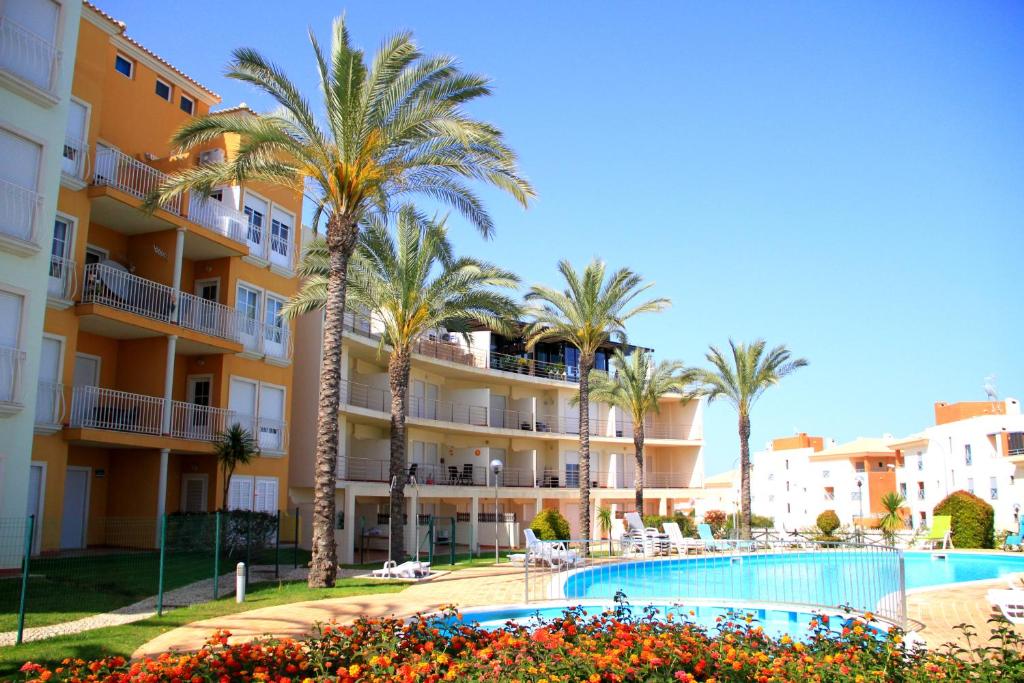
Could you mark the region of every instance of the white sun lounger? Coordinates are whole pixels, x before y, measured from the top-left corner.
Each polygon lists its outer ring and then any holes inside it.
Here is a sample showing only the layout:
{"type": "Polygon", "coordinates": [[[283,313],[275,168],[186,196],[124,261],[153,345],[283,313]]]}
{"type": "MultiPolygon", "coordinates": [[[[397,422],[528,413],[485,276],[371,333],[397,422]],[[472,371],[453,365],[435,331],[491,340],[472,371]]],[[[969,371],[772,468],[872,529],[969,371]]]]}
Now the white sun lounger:
{"type": "Polygon", "coordinates": [[[636,512],[630,512],[623,515],[626,527],[622,540],[622,549],[624,554],[632,552],[647,555],[655,555],[660,539],[661,534],[656,528],[652,527],[645,528],[640,514],[636,512]]]}
{"type": "Polygon", "coordinates": [[[987,598],[990,604],[994,605],[999,608],[1004,617],[1010,622],[1014,624],[1024,624],[1024,591],[1011,589],[992,589],[987,592],[987,598]]]}
{"type": "Polygon", "coordinates": [[[531,561],[536,564],[545,564],[552,567],[571,566],[578,564],[580,560],[579,554],[566,548],[561,541],[540,541],[532,529],[526,527],[523,531],[528,553],[531,561]]]}
{"type": "Polygon", "coordinates": [[[681,555],[685,555],[692,551],[696,553],[702,552],[704,548],[704,543],[696,538],[687,538],[683,536],[677,522],[663,522],[662,526],[668,537],[671,549],[681,555]]]}
{"type": "Polygon", "coordinates": [[[372,571],[372,576],[380,578],[391,578],[414,579],[422,578],[428,576],[430,572],[429,563],[410,561],[398,564],[393,561],[387,561],[381,569],[372,571]]]}

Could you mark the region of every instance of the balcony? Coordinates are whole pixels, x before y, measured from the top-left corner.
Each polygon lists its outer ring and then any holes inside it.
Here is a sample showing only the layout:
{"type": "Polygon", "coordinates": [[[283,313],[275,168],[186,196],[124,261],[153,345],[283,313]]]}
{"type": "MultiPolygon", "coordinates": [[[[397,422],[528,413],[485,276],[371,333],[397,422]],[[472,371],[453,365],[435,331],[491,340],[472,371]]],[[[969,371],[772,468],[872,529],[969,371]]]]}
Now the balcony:
{"type": "Polygon", "coordinates": [[[65,414],[64,385],[58,383],[42,381],[38,383],[35,418],[35,433],[40,434],[52,434],[60,430],[65,414]]]}
{"type": "Polygon", "coordinates": [[[41,211],[43,197],[38,193],[0,178],[0,241],[8,250],[21,255],[29,255],[38,251],[37,221],[41,211]]]}
{"type": "Polygon", "coordinates": [[[292,341],[288,324],[283,322],[272,324],[245,317],[239,312],[238,323],[239,339],[244,349],[243,356],[254,358],[262,358],[270,363],[283,366],[290,363],[292,356],[292,341]]]}
{"type": "Polygon", "coordinates": [[[274,454],[280,454],[285,452],[287,444],[287,425],[283,420],[261,416],[237,414],[232,414],[231,424],[239,424],[251,434],[257,441],[259,447],[262,452],[274,454]]]}
{"type": "Polygon", "coordinates": [[[160,398],[92,386],[75,386],[72,391],[71,407],[69,425],[73,428],[94,429],[152,435],[160,435],[164,400],[160,398]]]}
{"type": "Polygon", "coordinates": [[[204,441],[213,441],[218,439],[220,434],[236,422],[234,413],[228,410],[179,401],[172,401],[170,435],[175,438],[204,441]]]}
{"type": "Polygon", "coordinates": [[[59,309],[66,309],[72,305],[77,285],[76,266],[74,261],[59,256],[51,255],[48,273],[47,296],[48,307],[59,309]]]}
{"type": "Polygon", "coordinates": [[[19,349],[0,345],[0,416],[11,415],[17,413],[23,408],[22,400],[22,385],[24,366],[26,358],[26,353],[19,349]]]}
{"type": "MultiPolygon", "coordinates": [[[[242,316],[236,310],[134,275],[116,264],[103,262],[85,265],[81,304],[97,304],[169,325],[174,325],[206,335],[237,344],[241,339],[242,316]]],[[[99,317],[104,318],[103,323],[88,323],[83,327],[89,331],[119,338],[128,338],[153,335],[139,334],[135,321],[125,320],[107,320],[103,313],[93,310],[80,310],[84,318],[99,317]]],[[[185,352],[215,352],[234,351],[203,342],[186,340],[181,348],[185,352]]],[[[167,329],[158,329],[153,333],[174,333],[167,329]]]]}
{"type": "Polygon", "coordinates": [[[214,199],[207,199],[195,194],[190,193],[188,219],[244,246],[247,244],[248,219],[244,214],[238,211],[225,202],[214,199]]]}
{"type": "Polygon", "coordinates": [[[34,33],[6,16],[0,16],[0,69],[8,82],[24,95],[46,106],[51,106],[59,102],[56,94],[59,70],[62,59],[62,52],[46,39],[34,33]]]}
{"type": "Polygon", "coordinates": [[[87,170],[88,152],[88,142],[66,135],[62,153],[61,166],[62,182],[74,190],[84,189],[87,170]]]}
{"type": "MultiPolygon", "coordinates": [[[[98,147],[93,183],[99,186],[105,185],[125,193],[139,200],[144,200],[167,180],[169,176],[146,164],[131,157],[116,149],[105,147],[98,147]]],[[[181,216],[181,198],[178,196],[159,207],[174,215],[181,216]]]]}

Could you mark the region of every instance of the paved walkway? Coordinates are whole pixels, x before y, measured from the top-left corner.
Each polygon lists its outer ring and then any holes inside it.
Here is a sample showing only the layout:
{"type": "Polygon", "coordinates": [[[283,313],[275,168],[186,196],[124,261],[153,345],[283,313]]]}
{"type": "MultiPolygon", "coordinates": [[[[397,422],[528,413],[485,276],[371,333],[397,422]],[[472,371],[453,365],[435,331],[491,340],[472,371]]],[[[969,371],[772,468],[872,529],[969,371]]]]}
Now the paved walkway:
{"type": "MultiPolygon", "coordinates": [[[[302,636],[311,632],[314,624],[327,622],[350,623],[359,617],[407,616],[424,611],[436,610],[451,604],[463,607],[517,603],[523,603],[524,591],[521,568],[469,567],[426,582],[414,584],[400,592],[295,603],[270,607],[196,622],[165,633],[141,647],[133,654],[137,657],[156,654],[169,650],[192,650],[200,648],[213,631],[226,630],[232,633],[232,642],[243,642],[262,635],[302,636]]],[[[987,636],[990,630],[989,620],[995,613],[985,599],[986,590],[993,587],[1005,587],[1005,580],[970,586],[908,594],[908,615],[929,647],[938,647],[949,642],[965,643],[954,627],[962,623],[972,624],[977,633],[987,636]]],[[[1017,628],[1024,636],[1024,627],[1017,628]]]]}

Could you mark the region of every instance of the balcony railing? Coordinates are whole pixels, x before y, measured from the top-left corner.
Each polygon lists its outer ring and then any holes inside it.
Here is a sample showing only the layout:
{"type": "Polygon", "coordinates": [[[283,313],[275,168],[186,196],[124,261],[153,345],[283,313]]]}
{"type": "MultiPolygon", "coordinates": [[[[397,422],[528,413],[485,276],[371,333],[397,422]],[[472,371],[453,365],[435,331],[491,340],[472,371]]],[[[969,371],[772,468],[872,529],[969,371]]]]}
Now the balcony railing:
{"type": "Polygon", "coordinates": [[[234,413],[227,409],[204,406],[182,401],[172,401],[171,422],[171,436],[177,438],[206,441],[214,441],[223,432],[234,423],[234,413]]]}
{"type": "Polygon", "coordinates": [[[64,384],[40,381],[38,385],[35,418],[35,425],[57,428],[62,424],[65,415],[64,384]]]}
{"type": "Polygon", "coordinates": [[[50,260],[48,286],[47,294],[50,299],[61,300],[70,302],[74,297],[77,284],[75,261],[51,254],[50,260]]]}
{"type": "Polygon", "coordinates": [[[21,400],[23,368],[26,358],[26,353],[19,349],[0,345],[0,403],[11,404],[20,404],[21,400]]]}
{"type": "Polygon", "coordinates": [[[73,178],[84,180],[86,176],[88,153],[88,146],[85,141],[66,135],[62,153],[61,166],[62,173],[73,178]]]}
{"type": "Polygon", "coordinates": [[[279,325],[272,324],[249,318],[239,314],[238,322],[239,338],[246,351],[282,361],[289,361],[292,356],[292,341],[288,325],[283,322],[279,325]]]}
{"type": "Polygon", "coordinates": [[[37,218],[41,210],[42,196],[34,191],[4,180],[0,178],[0,233],[29,243],[37,244],[36,230],[37,218]]]}
{"type": "Polygon", "coordinates": [[[136,276],[124,270],[101,263],[86,264],[84,269],[82,303],[96,303],[164,322],[171,321],[177,298],[175,290],[171,287],[136,276]]]}
{"type": "Polygon", "coordinates": [[[9,72],[44,91],[52,94],[56,88],[57,76],[62,58],[61,51],[47,40],[5,16],[0,16],[0,68],[9,72]]]}
{"type": "Polygon", "coordinates": [[[272,234],[269,235],[269,260],[271,265],[290,271],[295,270],[296,251],[290,240],[286,237],[272,234]]]}
{"type": "MultiPolygon", "coordinates": [[[[156,169],[115,149],[100,146],[97,153],[94,177],[94,184],[105,185],[115,188],[139,199],[145,199],[170,177],[156,169]]],[[[176,215],[181,214],[181,204],[180,195],[162,205],[163,209],[176,215]]]]}
{"type": "Polygon", "coordinates": [[[214,199],[208,199],[194,193],[189,196],[189,220],[210,229],[243,245],[247,244],[246,240],[248,220],[246,216],[232,207],[224,201],[218,201],[214,199]]]}
{"type": "Polygon", "coordinates": [[[177,323],[183,327],[213,336],[233,341],[239,341],[242,316],[237,310],[216,302],[212,301],[187,293],[179,293],[180,308],[177,323]]]}
{"type": "Polygon", "coordinates": [[[231,419],[231,424],[239,424],[255,438],[261,450],[271,452],[285,452],[287,442],[286,423],[282,420],[267,417],[239,414],[232,414],[231,419]]]}
{"type": "Polygon", "coordinates": [[[70,427],[97,429],[155,435],[161,434],[161,423],[164,400],[160,398],[92,386],[75,386],[72,391],[70,427]]]}

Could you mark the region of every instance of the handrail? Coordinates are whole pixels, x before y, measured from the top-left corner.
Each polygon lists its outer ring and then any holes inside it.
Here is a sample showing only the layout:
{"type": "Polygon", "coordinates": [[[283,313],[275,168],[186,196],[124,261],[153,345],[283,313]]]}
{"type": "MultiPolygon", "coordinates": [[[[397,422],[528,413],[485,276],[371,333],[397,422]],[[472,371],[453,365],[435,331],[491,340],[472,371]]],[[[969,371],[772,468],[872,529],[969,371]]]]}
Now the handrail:
{"type": "Polygon", "coordinates": [[[76,264],[73,260],[51,254],[48,274],[51,281],[48,285],[48,297],[71,302],[74,297],[77,286],[76,264]]]}
{"type": "Polygon", "coordinates": [[[156,435],[160,435],[164,399],[155,397],[93,386],[75,386],[72,390],[70,421],[71,427],[88,428],[156,435]]]}
{"type": "Polygon", "coordinates": [[[237,310],[214,301],[211,301],[189,293],[179,293],[179,302],[180,308],[177,321],[179,325],[206,334],[233,341],[239,341],[239,326],[242,314],[237,310]]]}
{"type": "Polygon", "coordinates": [[[283,321],[278,325],[274,325],[261,320],[248,318],[239,313],[238,321],[239,339],[247,351],[285,361],[291,360],[293,350],[293,344],[288,323],[283,321]]]}
{"type": "Polygon", "coordinates": [[[285,452],[287,445],[287,423],[281,419],[235,413],[232,417],[232,424],[239,424],[248,431],[255,438],[260,449],[264,451],[275,453],[285,452]]]}
{"type": "Polygon", "coordinates": [[[247,229],[248,219],[244,214],[230,206],[225,200],[220,201],[203,197],[195,192],[189,194],[188,219],[243,245],[247,243],[247,229]]]}
{"type": "Polygon", "coordinates": [[[21,400],[24,365],[26,360],[26,352],[15,347],[0,346],[0,403],[19,404],[21,400]]]}
{"type": "Polygon", "coordinates": [[[38,244],[37,231],[37,225],[42,205],[42,195],[31,189],[0,179],[0,233],[34,244],[38,244]]]}
{"type": "Polygon", "coordinates": [[[52,43],[6,16],[0,15],[0,68],[5,70],[51,94],[56,90],[57,80],[63,56],[61,51],[52,43]]]}
{"type": "Polygon", "coordinates": [[[133,313],[162,322],[171,322],[175,308],[178,293],[171,287],[142,278],[123,270],[100,263],[92,263],[84,266],[82,303],[96,303],[133,313]]]}
{"type": "MultiPolygon", "coordinates": [[[[143,200],[162,186],[171,177],[166,174],[113,148],[99,147],[97,154],[93,182],[97,185],[108,185],[143,200]]],[[[165,210],[176,215],[181,215],[181,197],[178,195],[160,206],[165,210]]]]}
{"type": "Polygon", "coordinates": [[[234,412],[230,410],[175,400],[172,404],[170,435],[173,437],[192,440],[215,441],[233,422],[234,412]]]}

